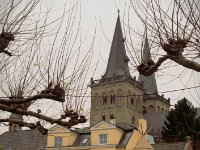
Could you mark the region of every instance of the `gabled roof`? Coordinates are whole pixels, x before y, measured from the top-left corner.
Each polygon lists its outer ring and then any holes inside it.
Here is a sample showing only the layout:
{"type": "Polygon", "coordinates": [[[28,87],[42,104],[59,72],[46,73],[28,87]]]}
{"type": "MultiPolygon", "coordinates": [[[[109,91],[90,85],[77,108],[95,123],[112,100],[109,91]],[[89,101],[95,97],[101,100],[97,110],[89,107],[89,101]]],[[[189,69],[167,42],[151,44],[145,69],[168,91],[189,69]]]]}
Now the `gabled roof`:
{"type": "Polygon", "coordinates": [[[184,150],[185,144],[184,142],[180,142],[176,143],[159,143],[152,145],[154,149],[155,150],[184,150]]]}
{"type": "Polygon", "coordinates": [[[90,131],[90,127],[86,127],[84,128],[80,128],[82,129],[78,128],[74,129],[73,131],[74,131],[80,134],[88,134],[92,131],[90,131]]]}
{"type": "Polygon", "coordinates": [[[39,131],[35,130],[22,130],[20,131],[6,132],[1,135],[0,136],[0,144],[3,145],[3,149],[14,148],[12,149],[26,150],[41,149],[45,149],[47,141],[47,137],[46,135],[42,135],[39,131]]]}
{"type": "Polygon", "coordinates": [[[117,128],[121,130],[122,130],[122,129],[113,124],[103,121],[99,122],[90,128],[91,132],[93,130],[98,130],[111,129],[117,129],[117,128]]]}
{"type": "MultiPolygon", "coordinates": [[[[140,74],[138,79],[140,83],[143,83],[144,93],[149,94],[153,93],[157,93],[158,89],[157,88],[156,80],[154,72],[151,76],[145,76],[141,74],[140,74]]],[[[147,31],[145,35],[145,40],[143,49],[142,62],[140,62],[146,64],[147,62],[151,60],[150,48],[149,45],[147,35],[147,31]]]]}
{"type": "Polygon", "coordinates": [[[131,136],[133,131],[126,131],[123,135],[119,142],[119,143],[117,147],[123,147],[127,145],[129,140],[131,136]]]}
{"type": "Polygon", "coordinates": [[[125,40],[123,36],[120,19],[120,18],[119,14],[118,16],[115,29],[113,38],[108,62],[106,72],[104,75],[105,78],[109,78],[114,76],[127,75],[131,77],[129,70],[128,64],[129,60],[129,59],[126,54],[124,42],[125,42],[125,40]]]}
{"type": "Polygon", "coordinates": [[[65,127],[58,125],[56,125],[50,128],[48,133],[62,132],[67,132],[71,131],[71,130],[65,127]]]}
{"type": "Polygon", "coordinates": [[[123,129],[125,131],[132,131],[136,129],[137,130],[138,130],[136,126],[128,124],[123,123],[120,123],[116,124],[117,127],[123,129]]]}

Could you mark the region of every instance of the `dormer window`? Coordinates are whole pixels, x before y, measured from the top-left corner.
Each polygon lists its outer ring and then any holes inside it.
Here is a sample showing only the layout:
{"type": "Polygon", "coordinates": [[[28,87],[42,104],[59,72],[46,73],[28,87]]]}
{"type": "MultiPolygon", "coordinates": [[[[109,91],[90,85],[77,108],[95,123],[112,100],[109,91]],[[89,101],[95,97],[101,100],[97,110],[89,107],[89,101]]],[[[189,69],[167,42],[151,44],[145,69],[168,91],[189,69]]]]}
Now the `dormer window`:
{"type": "Polygon", "coordinates": [[[101,145],[106,144],[107,144],[107,137],[108,139],[107,134],[99,134],[99,144],[103,144],[101,145]]]}
{"type": "Polygon", "coordinates": [[[90,140],[88,138],[84,138],[86,139],[83,139],[82,143],[85,144],[90,140]]]}
{"type": "Polygon", "coordinates": [[[62,145],[62,137],[55,137],[54,141],[55,145],[55,147],[61,147],[62,145]]]}

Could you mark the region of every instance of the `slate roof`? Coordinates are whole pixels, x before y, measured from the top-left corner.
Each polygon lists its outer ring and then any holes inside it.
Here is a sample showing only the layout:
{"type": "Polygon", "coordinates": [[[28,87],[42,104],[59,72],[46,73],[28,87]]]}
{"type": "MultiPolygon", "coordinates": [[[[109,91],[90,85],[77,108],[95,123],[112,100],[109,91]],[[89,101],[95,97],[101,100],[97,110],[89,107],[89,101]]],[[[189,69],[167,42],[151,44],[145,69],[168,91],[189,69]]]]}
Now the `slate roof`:
{"type": "Polygon", "coordinates": [[[179,142],[177,143],[160,143],[153,145],[152,145],[154,149],[155,150],[184,150],[185,144],[184,142],[179,142]]]}
{"type": "Polygon", "coordinates": [[[35,149],[43,150],[45,149],[47,141],[47,137],[46,135],[42,135],[39,131],[35,130],[20,130],[22,131],[10,132],[6,132],[1,135],[0,136],[0,145],[3,145],[3,150],[5,150],[9,148],[11,148],[19,150],[37,150],[35,149]]]}
{"type": "Polygon", "coordinates": [[[86,128],[83,128],[79,129],[81,128],[76,128],[73,130],[71,131],[74,131],[80,134],[87,134],[91,132],[90,129],[90,127],[84,127],[86,128]]]}
{"type": "Polygon", "coordinates": [[[90,133],[88,134],[83,134],[78,136],[73,145],[74,146],[87,146],[91,145],[91,134],[90,133]]]}
{"type": "Polygon", "coordinates": [[[81,128],[76,128],[71,131],[76,131],[74,132],[78,133],[78,136],[73,144],[73,146],[89,146],[91,142],[90,143],[91,136],[90,132],[91,134],[90,127],[84,127],[86,128],[83,128],[79,129],[81,128]]]}
{"type": "Polygon", "coordinates": [[[133,125],[123,123],[119,123],[115,125],[119,128],[120,128],[125,131],[132,131],[136,129],[137,129],[137,127],[133,125]]]}
{"type": "Polygon", "coordinates": [[[132,134],[132,131],[125,131],[125,132],[120,140],[118,145],[116,146],[119,147],[125,147],[127,144],[132,134]]]}
{"type": "MultiPolygon", "coordinates": [[[[138,79],[140,83],[143,83],[144,93],[151,94],[149,93],[154,93],[158,91],[156,81],[155,74],[153,74],[150,76],[144,76],[140,74],[139,73],[139,77],[138,79]]],[[[150,59],[151,61],[151,57],[149,44],[148,41],[147,34],[146,32],[145,39],[143,50],[142,63],[147,63],[150,59]]]]}
{"type": "Polygon", "coordinates": [[[129,70],[128,64],[129,60],[129,59],[126,54],[125,45],[124,46],[125,38],[124,40],[121,26],[120,17],[118,14],[118,16],[115,29],[113,38],[108,62],[106,72],[104,75],[104,78],[109,78],[115,76],[126,75],[131,77],[129,70]]]}
{"type": "Polygon", "coordinates": [[[166,119],[167,114],[168,116],[168,112],[162,112],[164,113],[151,114],[153,115],[149,114],[143,114],[144,119],[148,120],[147,121],[147,123],[148,129],[152,128],[149,132],[149,134],[152,134],[154,136],[160,136],[163,125],[164,127],[164,122],[166,119]]]}

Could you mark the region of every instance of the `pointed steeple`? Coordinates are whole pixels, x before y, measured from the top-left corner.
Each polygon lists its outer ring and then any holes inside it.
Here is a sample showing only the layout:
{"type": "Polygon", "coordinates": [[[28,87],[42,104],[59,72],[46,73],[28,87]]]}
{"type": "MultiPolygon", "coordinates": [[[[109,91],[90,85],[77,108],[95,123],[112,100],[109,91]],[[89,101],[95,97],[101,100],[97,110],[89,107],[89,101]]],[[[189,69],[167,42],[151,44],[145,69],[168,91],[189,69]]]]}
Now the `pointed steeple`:
{"type": "Polygon", "coordinates": [[[115,29],[114,34],[110,51],[109,58],[107,66],[106,73],[104,75],[105,78],[113,77],[114,76],[127,75],[131,77],[129,70],[128,64],[129,60],[129,59],[126,54],[124,42],[125,42],[125,38],[123,36],[120,19],[119,12],[118,10],[118,16],[115,29]]]}
{"type": "MultiPolygon", "coordinates": [[[[139,82],[143,83],[144,93],[149,94],[153,93],[157,93],[157,86],[155,76],[155,74],[153,74],[150,76],[144,76],[140,74],[138,79],[139,81],[139,82]]],[[[147,35],[147,31],[146,29],[145,35],[144,46],[143,48],[142,63],[146,63],[151,60],[151,57],[149,45],[147,35]]]]}

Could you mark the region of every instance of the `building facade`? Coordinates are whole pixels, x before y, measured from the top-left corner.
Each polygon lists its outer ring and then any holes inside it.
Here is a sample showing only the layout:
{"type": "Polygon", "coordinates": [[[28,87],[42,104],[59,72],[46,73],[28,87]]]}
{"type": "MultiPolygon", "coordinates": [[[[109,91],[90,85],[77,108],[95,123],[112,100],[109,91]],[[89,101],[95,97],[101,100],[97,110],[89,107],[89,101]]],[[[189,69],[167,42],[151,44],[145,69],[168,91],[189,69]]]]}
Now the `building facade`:
{"type": "Polygon", "coordinates": [[[50,129],[48,136],[47,145],[46,150],[79,150],[77,149],[84,150],[129,150],[133,149],[137,150],[142,149],[146,149],[153,150],[152,146],[149,143],[146,138],[144,133],[145,133],[146,129],[146,121],[142,119],[140,122],[142,128],[139,128],[139,129],[134,126],[125,124],[111,124],[103,121],[98,123],[90,128],[76,129],[70,129],[70,130],[57,125],[50,129]]]}

